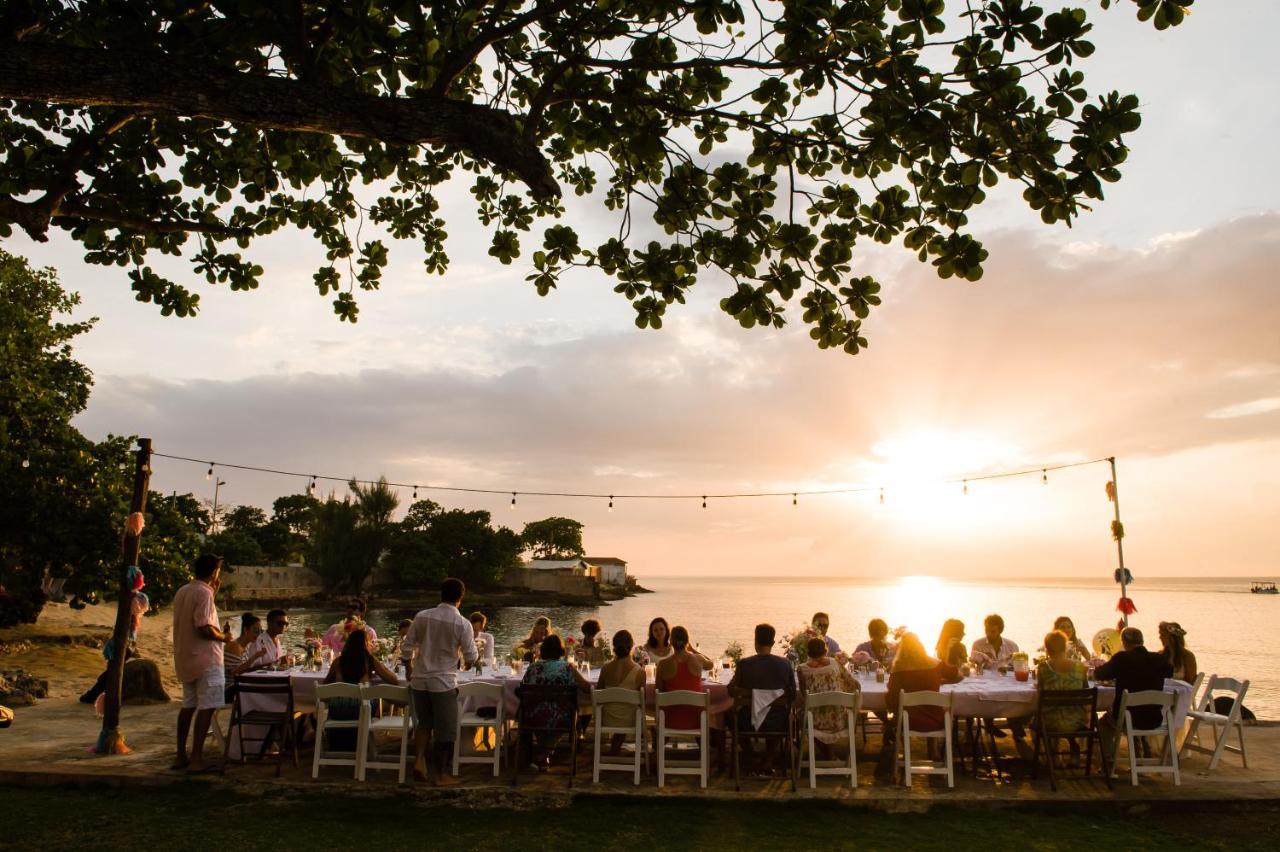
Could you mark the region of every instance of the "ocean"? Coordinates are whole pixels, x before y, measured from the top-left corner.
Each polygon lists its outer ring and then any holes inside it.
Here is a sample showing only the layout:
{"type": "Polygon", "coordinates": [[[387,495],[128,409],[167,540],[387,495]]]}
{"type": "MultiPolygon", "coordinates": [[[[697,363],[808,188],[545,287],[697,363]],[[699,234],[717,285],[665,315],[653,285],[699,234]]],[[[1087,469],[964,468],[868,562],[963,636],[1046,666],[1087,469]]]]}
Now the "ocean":
{"type": "MultiPolygon", "coordinates": [[[[944,620],[955,616],[966,624],[966,646],[981,636],[984,616],[998,612],[1006,622],[1005,636],[1033,655],[1057,616],[1070,615],[1086,644],[1098,629],[1116,626],[1119,587],[1103,579],[1055,578],[1012,580],[963,580],[916,576],[891,579],[820,577],[660,577],[641,578],[642,585],[654,591],[598,607],[508,607],[487,613],[500,652],[525,635],[536,615],[548,615],[559,633],[577,635],[582,620],[595,616],[609,633],[626,628],[641,642],[653,617],[664,616],[672,626],[683,624],[702,652],[717,658],[732,640],[750,649],[754,624],[772,623],[782,635],[805,625],[816,610],[830,613],[832,636],[849,650],[866,638],[866,624],[874,616],[915,631],[931,649],[944,620]]],[[[1159,649],[1157,623],[1176,620],[1187,631],[1187,647],[1196,654],[1200,670],[1251,681],[1245,703],[1261,719],[1280,720],[1280,596],[1250,594],[1250,578],[1144,578],[1128,588],[1138,610],[1129,623],[1143,630],[1151,650],[1159,649]]],[[[323,629],[338,619],[339,612],[292,610],[290,643],[305,625],[323,629]]],[[[394,635],[396,623],[413,612],[373,609],[368,618],[380,636],[394,635]]]]}

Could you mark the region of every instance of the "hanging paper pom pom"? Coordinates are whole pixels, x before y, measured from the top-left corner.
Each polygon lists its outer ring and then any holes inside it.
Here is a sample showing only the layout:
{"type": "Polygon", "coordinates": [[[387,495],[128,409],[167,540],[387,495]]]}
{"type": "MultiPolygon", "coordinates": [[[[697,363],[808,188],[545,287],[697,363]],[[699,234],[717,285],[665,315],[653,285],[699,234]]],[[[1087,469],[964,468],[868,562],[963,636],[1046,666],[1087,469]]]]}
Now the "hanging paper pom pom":
{"type": "Polygon", "coordinates": [[[1130,584],[1133,582],[1133,576],[1128,568],[1116,568],[1114,574],[1115,582],[1119,583],[1130,584]]]}
{"type": "Polygon", "coordinates": [[[1116,519],[1111,522],[1111,529],[1113,540],[1119,541],[1124,538],[1124,528],[1122,523],[1116,519]]]}
{"type": "Polygon", "coordinates": [[[1136,606],[1130,597],[1121,597],[1118,602],[1116,609],[1125,616],[1131,615],[1137,612],[1136,606]]]}
{"type": "Polygon", "coordinates": [[[145,579],[139,567],[130,565],[128,569],[127,574],[127,580],[130,590],[135,592],[141,589],[145,586],[145,579]]]}
{"type": "Polygon", "coordinates": [[[144,592],[136,592],[131,602],[131,610],[133,614],[139,616],[144,614],[150,609],[149,598],[144,592]]]}
{"type": "Polygon", "coordinates": [[[144,518],[142,512],[133,512],[127,516],[125,527],[126,532],[136,537],[140,535],[144,526],[144,518]]]}
{"type": "Polygon", "coordinates": [[[1107,497],[1110,502],[1114,502],[1116,494],[1115,485],[1114,481],[1108,481],[1106,484],[1106,491],[1107,497]]]}

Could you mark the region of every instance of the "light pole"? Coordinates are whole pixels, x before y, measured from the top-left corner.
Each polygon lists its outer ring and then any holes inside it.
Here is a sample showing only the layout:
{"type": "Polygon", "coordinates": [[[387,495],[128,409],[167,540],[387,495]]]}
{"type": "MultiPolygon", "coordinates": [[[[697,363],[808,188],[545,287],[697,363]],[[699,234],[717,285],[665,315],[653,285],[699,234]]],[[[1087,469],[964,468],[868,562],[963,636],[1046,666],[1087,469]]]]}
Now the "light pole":
{"type": "Polygon", "coordinates": [[[215,482],[215,490],[212,504],[211,517],[211,534],[217,532],[217,512],[219,491],[220,487],[228,483],[219,477],[215,482]]]}

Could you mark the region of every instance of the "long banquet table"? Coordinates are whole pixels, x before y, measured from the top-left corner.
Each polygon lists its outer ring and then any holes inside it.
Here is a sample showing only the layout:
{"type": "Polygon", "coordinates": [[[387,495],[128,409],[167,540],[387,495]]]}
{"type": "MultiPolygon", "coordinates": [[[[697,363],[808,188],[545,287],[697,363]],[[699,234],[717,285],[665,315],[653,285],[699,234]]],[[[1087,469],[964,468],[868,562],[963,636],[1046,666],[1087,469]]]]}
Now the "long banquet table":
{"type": "MultiPolygon", "coordinates": [[[[1011,674],[1001,675],[993,671],[980,675],[970,676],[955,684],[944,685],[941,691],[953,695],[953,713],[956,717],[1025,718],[1036,713],[1037,691],[1034,680],[1019,681],[1011,674]]],[[[291,677],[295,707],[301,710],[315,707],[315,688],[324,680],[325,672],[295,668],[283,671],[258,671],[242,677],[291,677]]],[[[521,677],[505,666],[482,673],[459,672],[458,685],[477,682],[502,685],[504,710],[508,718],[515,718],[519,703],[516,691],[521,677]]],[[[718,670],[703,674],[708,693],[712,727],[721,727],[723,714],[733,706],[728,690],[729,671],[718,670]]],[[[863,711],[882,711],[886,709],[887,682],[878,682],[873,675],[859,675],[857,679],[861,690],[863,711]]],[[[1175,727],[1180,726],[1190,708],[1192,697],[1191,684],[1171,679],[1165,681],[1165,691],[1174,693],[1177,697],[1174,719],[1175,727]]],[[[1110,710],[1114,697],[1114,686],[1098,684],[1098,711],[1110,710]]],[[[270,704],[271,696],[245,695],[245,709],[284,709],[270,704]]],[[[646,704],[654,706],[655,684],[650,679],[646,684],[646,704]]],[[[239,759],[238,740],[233,734],[230,740],[231,758],[239,759]]],[[[594,683],[599,675],[599,669],[593,669],[585,678],[594,683]]]]}

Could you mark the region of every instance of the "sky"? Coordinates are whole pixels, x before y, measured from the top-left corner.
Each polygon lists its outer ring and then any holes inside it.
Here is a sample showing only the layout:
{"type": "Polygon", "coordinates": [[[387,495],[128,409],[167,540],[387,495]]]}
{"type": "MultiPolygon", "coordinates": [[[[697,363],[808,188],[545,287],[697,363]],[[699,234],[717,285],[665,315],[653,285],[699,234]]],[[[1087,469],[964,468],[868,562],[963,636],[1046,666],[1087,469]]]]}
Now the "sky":
{"type": "MultiPolygon", "coordinates": [[[[1138,576],[1271,576],[1280,574],[1280,288],[1280,182],[1272,155],[1280,124],[1268,38],[1280,25],[1280,3],[1201,1],[1183,26],[1161,34],[1135,20],[1129,3],[1104,14],[1089,2],[1098,52],[1084,67],[1090,89],[1138,92],[1145,116],[1120,183],[1071,229],[1044,227],[1013,191],[996,193],[974,220],[991,255],[980,283],[942,281],[900,249],[862,248],[856,262],[884,283],[884,303],[864,326],[871,348],[855,357],[816,350],[800,322],[782,332],[741,329],[716,306],[726,286],[704,276],[687,306],[672,306],[662,332],[636,330],[632,309],[602,276],[584,272],[541,299],[524,280],[528,262],[505,267],[486,255],[483,235],[470,233],[464,186],[449,195],[452,267],[444,278],[423,276],[413,246],[394,245],[381,291],[362,295],[359,324],[340,324],[309,281],[320,252],[308,239],[283,235],[251,250],[269,273],[261,290],[238,294],[199,283],[202,311],[196,319],[167,318],[134,300],[122,273],[85,265],[75,245],[61,236],[38,246],[15,236],[4,248],[55,268],[99,322],[76,349],[96,377],[92,400],[77,424],[89,435],[146,434],[161,453],[313,473],[515,491],[706,494],[873,486],[857,495],[702,501],[577,500],[421,492],[447,507],[486,509],[508,527],[556,514],[582,520],[589,555],[624,557],[635,574],[1110,576],[1116,560],[1104,463],[1039,474],[1042,467],[1116,456],[1129,567],[1138,576]],[[1024,469],[1028,477],[943,484],[972,474],[1024,469]]],[[[261,504],[305,489],[306,480],[222,469],[222,502],[261,504]]],[[[156,460],[152,487],[213,496],[204,466],[156,460]]],[[[589,206],[569,204],[569,220],[589,230],[597,222],[589,206]]]]}

